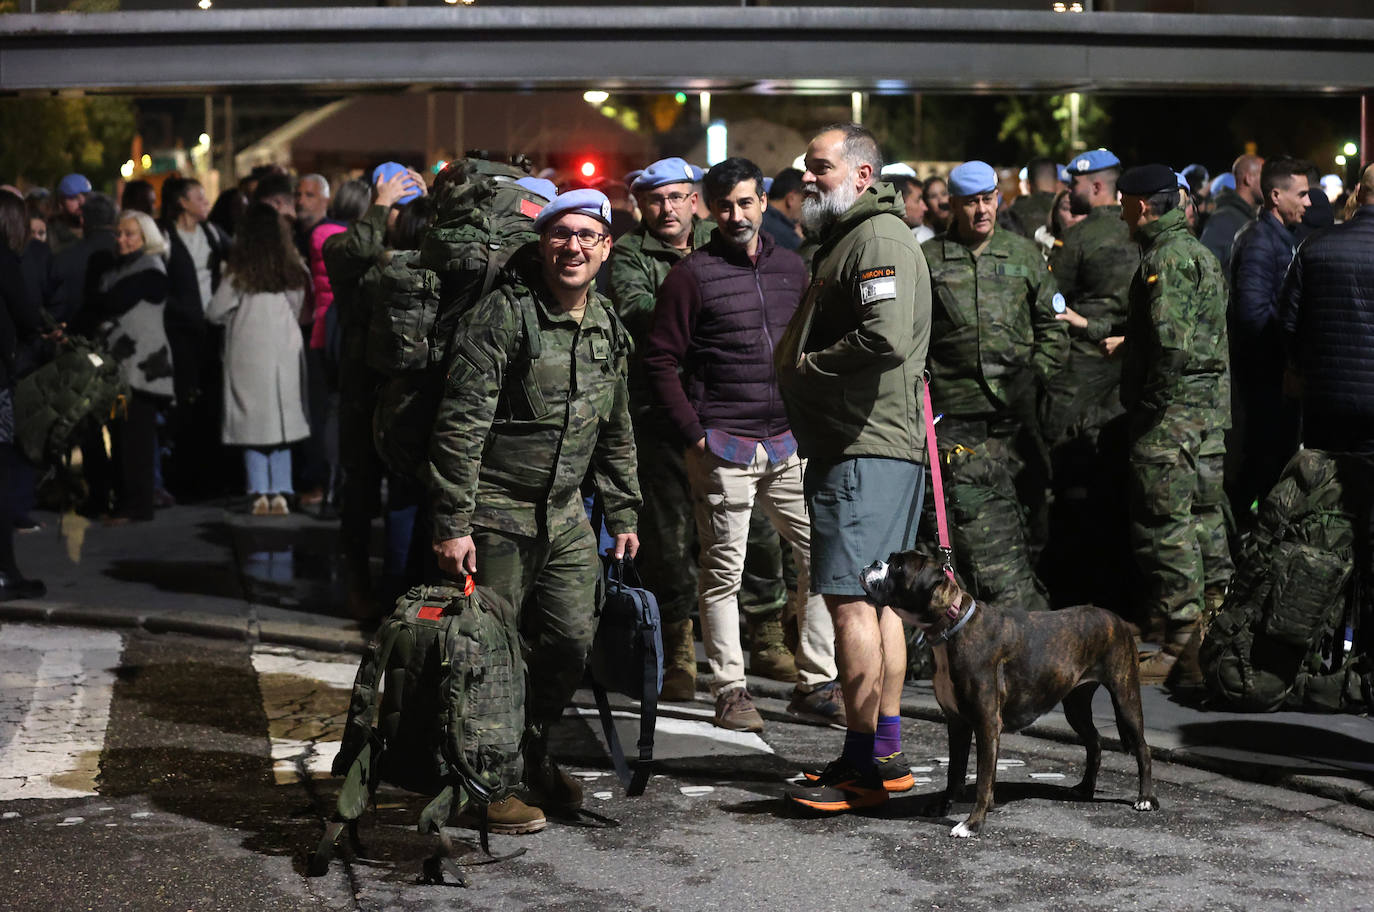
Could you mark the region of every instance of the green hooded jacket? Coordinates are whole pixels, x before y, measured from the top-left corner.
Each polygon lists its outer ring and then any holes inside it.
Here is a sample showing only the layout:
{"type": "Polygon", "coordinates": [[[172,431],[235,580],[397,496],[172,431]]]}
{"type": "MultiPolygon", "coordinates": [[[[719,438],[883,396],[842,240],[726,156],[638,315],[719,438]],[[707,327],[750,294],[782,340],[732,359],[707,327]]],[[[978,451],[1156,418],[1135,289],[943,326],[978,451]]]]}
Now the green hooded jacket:
{"type": "Polygon", "coordinates": [[[778,382],[801,455],[829,462],[863,456],[887,457],[925,464],[921,384],[930,332],[931,305],[929,275],[924,257],[900,215],[905,211],[900,194],[889,183],[881,182],[864,190],[854,204],[821,234],[812,263],[812,282],[777,349],[778,382]]]}

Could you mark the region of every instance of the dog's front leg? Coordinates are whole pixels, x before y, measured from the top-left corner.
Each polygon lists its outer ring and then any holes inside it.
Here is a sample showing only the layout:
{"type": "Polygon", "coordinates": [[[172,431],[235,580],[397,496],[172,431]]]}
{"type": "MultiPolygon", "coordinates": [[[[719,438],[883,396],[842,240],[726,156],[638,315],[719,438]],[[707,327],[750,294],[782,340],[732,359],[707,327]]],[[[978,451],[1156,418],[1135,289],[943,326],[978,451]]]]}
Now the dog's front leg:
{"type": "Polygon", "coordinates": [[[952,804],[959,799],[965,785],[968,757],[973,737],[973,729],[961,719],[947,715],[947,724],[949,764],[946,788],[937,805],[935,816],[945,816],[949,811],[952,804]]]}
{"type": "Polygon", "coordinates": [[[1000,734],[999,720],[980,720],[976,730],[977,754],[977,768],[975,804],[968,818],[951,830],[950,836],[964,838],[977,835],[993,802],[1000,734]]]}

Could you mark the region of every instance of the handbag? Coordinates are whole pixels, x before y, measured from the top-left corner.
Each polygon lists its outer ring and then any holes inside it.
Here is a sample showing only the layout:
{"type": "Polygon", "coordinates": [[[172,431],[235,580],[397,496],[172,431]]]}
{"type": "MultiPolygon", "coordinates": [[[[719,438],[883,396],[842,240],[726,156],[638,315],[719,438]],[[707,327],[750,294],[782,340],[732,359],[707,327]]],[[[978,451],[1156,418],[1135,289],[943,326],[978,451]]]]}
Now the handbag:
{"type": "Polygon", "coordinates": [[[662,686],[664,667],[661,621],[657,598],[642,585],[632,561],[603,556],[605,564],[604,592],[589,663],[595,697],[603,729],[616,772],[630,797],[642,794],[649,775],[652,760],[658,696],[662,686]],[[640,732],[637,745],[638,757],[632,772],[615,729],[607,696],[609,690],[640,702],[640,732]]]}

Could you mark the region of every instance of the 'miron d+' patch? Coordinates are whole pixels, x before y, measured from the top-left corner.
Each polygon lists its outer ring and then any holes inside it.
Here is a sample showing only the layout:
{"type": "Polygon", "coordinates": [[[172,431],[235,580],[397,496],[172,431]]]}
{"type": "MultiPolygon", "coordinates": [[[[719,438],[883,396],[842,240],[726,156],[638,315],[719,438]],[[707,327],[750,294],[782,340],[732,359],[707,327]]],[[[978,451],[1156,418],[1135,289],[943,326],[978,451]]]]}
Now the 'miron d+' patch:
{"type": "Polygon", "coordinates": [[[860,304],[867,305],[886,300],[893,300],[897,297],[896,288],[896,270],[894,266],[881,266],[862,270],[859,275],[859,282],[860,304]]]}

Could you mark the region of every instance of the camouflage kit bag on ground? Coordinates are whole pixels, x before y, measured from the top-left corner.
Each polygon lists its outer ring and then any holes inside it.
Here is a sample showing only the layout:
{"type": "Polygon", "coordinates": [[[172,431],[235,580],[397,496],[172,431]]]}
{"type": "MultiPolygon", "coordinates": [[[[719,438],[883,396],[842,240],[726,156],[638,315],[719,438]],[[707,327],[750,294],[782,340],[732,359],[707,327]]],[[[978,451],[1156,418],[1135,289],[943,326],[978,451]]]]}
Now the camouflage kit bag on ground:
{"type": "Polygon", "coordinates": [[[18,380],[14,392],[15,432],[17,442],[26,459],[40,466],[56,466],[64,461],[84,428],[90,425],[101,425],[120,414],[130,392],[122,370],[101,344],[79,336],[67,336],[62,342],[54,359],[18,380]]]}
{"type": "Polygon", "coordinates": [[[447,166],[457,170],[435,197],[436,218],[423,237],[419,251],[395,255],[381,273],[386,306],[374,308],[370,316],[366,355],[369,365],[390,378],[381,388],[372,426],[381,457],[393,471],[413,476],[423,471],[426,442],[442,392],[452,333],[458,317],[494,288],[499,275],[517,249],[537,239],[532,221],[548,200],[515,182],[528,175],[524,166],[471,158],[447,166]]]}
{"type": "Polygon", "coordinates": [[[1285,708],[1327,711],[1360,711],[1370,704],[1371,664],[1361,648],[1345,650],[1346,629],[1360,629],[1359,587],[1354,584],[1358,525],[1368,522],[1367,460],[1305,449],[1294,457],[1262,505],[1257,530],[1244,548],[1228,598],[1208,627],[1199,654],[1209,692],[1236,710],[1269,711],[1285,708]]]}
{"type": "MultiPolygon", "coordinates": [[[[333,775],[345,777],[334,817],[310,862],[312,874],[324,874],[341,831],[346,825],[357,853],[357,821],[381,781],[433,798],[420,815],[419,831],[439,837],[441,850],[426,862],[426,876],[433,882],[443,882],[442,865],[452,862],[453,847],[442,829],[453,814],[472,804],[485,819],[485,807],[514,793],[522,775],[521,740],[524,729],[525,671],[512,607],[496,593],[469,582],[465,588],[426,586],[409,589],[369,643],[357,672],[341,747],[332,767],[333,775]]],[[[485,825],[481,829],[482,848],[487,850],[485,825]]]]}

